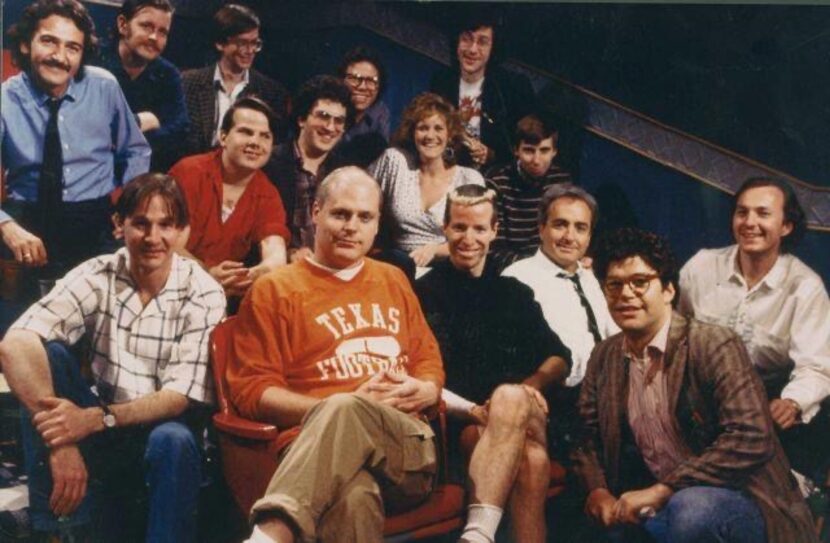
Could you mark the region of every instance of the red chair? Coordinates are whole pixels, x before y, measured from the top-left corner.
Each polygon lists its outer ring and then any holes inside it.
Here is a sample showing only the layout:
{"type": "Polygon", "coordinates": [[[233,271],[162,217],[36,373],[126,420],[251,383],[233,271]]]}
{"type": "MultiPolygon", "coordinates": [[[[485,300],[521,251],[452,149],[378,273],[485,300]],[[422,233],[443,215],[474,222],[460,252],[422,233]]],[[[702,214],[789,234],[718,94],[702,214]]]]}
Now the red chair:
{"type": "MultiPolygon", "coordinates": [[[[246,516],[255,501],[264,495],[268,483],[278,464],[276,460],[281,449],[289,443],[295,433],[291,432],[281,433],[276,426],[244,419],[239,416],[229,401],[225,373],[226,362],[231,355],[230,340],[235,318],[231,316],[214,329],[211,339],[211,360],[215,382],[218,410],[212,419],[218,432],[223,474],[238,508],[246,516]]],[[[388,542],[410,541],[445,534],[463,526],[464,492],[462,486],[446,483],[446,467],[441,470],[439,484],[428,500],[414,509],[387,518],[384,533],[388,542]]]]}

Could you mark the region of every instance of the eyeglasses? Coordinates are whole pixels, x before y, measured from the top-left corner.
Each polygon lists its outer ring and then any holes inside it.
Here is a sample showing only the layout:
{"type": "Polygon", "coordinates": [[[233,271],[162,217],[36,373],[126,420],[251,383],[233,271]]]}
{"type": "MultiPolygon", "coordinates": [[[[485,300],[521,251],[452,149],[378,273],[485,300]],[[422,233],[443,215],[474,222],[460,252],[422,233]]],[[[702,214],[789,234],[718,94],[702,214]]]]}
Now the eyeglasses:
{"type": "Polygon", "coordinates": [[[228,42],[240,49],[246,49],[257,53],[261,51],[263,47],[263,42],[261,39],[251,40],[246,40],[240,38],[228,39],[228,42]]]}
{"type": "Polygon", "coordinates": [[[351,73],[347,73],[344,78],[346,83],[351,86],[357,88],[363,83],[368,90],[376,90],[379,86],[379,78],[375,76],[365,76],[351,73]]]}
{"type": "Polygon", "coordinates": [[[659,274],[637,274],[624,279],[620,278],[616,278],[606,279],[603,285],[603,288],[607,296],[616,297],[620,296],[625,286],[629,286],[634,295],[639,297],[645,295],[654,279],[659,278],[659,274]]]}
{"type": "Polygon", "coordinates": [[[314,118],[327,125],[332,121],[337,128],[344,128],[346,121],[346,116],[336,116],[326,111],[322,110],[316,110],[311,114],[314,118]]]}
{"type": "Polygon", "coordinates": [[[492,39],[485,37],[480,37],[476,38],[471,32],[463,32],[459,38],[459,42],[464,45],[468,47],[476,44],[480,48],[484,48],[492,46],[492,39]]]}

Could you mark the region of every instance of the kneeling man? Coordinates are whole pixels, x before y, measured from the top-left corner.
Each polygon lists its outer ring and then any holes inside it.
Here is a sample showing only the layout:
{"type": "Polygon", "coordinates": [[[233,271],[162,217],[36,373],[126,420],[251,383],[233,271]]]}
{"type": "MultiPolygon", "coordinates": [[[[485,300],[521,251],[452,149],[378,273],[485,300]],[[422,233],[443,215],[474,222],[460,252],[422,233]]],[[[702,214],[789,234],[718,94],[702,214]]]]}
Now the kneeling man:
{"type": "MultiPolygon", "coordinates": [[[[200,428],[196,422],[197,407],[212,401],[212,385],[208,368],[208,338],[212,328],[222,319],[226,301],[221,287],[198,264],[173,252],[188,223],[187,205],[174,179],[162,174],[142,174],[126,185],[116,207],[116,225],[123,233],[126,247],[112,254],[90,259],[61,278],[49,294],[33,305],[17,320],[0,345],[2,370],[14,394],[33,417],[31,427],[24,419],[24,439],[33,527],[38,531],[53,532],[102,518],[119,525],[133,509],[136,493],[146,487],[149,497],[148,541],[194,541],[195,516],[201,479],[200,428]],[[92,378],[90,384],[82,375],[78,347],[88,347],[92,378]],[[91,511],[98,500],[107,511],[91,511]],[[137,488],[130,485],[132,473],[138,474],[137,488]],[[113,498],[130,499],[127,504],[113,498]]],[[[97,536],[100,540],[117,541],[135,536],[108,532],[97,536]]]]}
{"type": "Polygon", "coordinates": [[[610,530],[615,540],[629,540],[645,531],[657,542],[746,542],[791,543],[816,541],[809,512],[800,494],[776,434],[762,384],[753,368],[741,339],[726,328],[690,320],[672,311],[678,275],[675,261],[664,238],[628,227],[611,234],[597,253],[594,268],[602,284],[612,317],[623,332],[599,344],[593,351],[582,386],[579,408],[586,433],[573,454],[574,468],[587,490],[586,513],[610,530]]]}
{"type": "MultiPolygon", "coordinates": [[[[546,428],[547,403],[541,393],[555,383],[563,384],[569,370],[570,352],[550,329],[530,289],[515,279],[498,276],[487,257],[489,247],[496,235],[495,191],[476,185],[465,185],[449,193],[443,227],[449,244],[450,258],[438,264],[415,284],[426,316],[438,340],[445,365],[448,388],[442,394],[454,423],[454,438],[466,424],[478,425],[464,433],[479,439],[471,458],[469,469],[472,493],[469,517],[462,541],[492,543],[504,506],[508,504],[515,540],[527,543],[546,541],[544,507],[550,476],[550,462],[547,451],[546,428]]],[[[460,455],[450,453],[451,460],[460,455]]]]}
{"type": "Polygon", "coordinates": [[[263,276],[254,284],[240,306],[227,378],[233,403],[243,416],[274,423],[283,428],[298,426],[298,436],[282,458],[265,494],[253,507],[252,518],[256,525],[251,541],[383,542],[384,513],[415,505],[429,496],[436,471],[434,433],[422,417],[424,410],[437,404],[444,378],[439,349],[406,278],[397,268],[366,258],[377,234],[381,199],[379,185],[364,171],[353,166],[335,170],[319,184],[312,209],[315,234],[313,254],[263,276]]]}

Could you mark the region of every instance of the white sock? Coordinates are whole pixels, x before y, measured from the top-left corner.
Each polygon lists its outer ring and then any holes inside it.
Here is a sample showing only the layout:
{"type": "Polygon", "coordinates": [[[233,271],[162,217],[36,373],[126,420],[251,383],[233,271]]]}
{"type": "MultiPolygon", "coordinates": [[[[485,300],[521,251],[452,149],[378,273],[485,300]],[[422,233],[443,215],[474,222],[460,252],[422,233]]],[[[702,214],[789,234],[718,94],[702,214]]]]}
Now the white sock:
{"type": "Polygon", "coordinates": [[[241,543],[279,543],[264,532],[260,528],[257,524],[254,528],[251,537],[241,543]]]}
{"type": "Polygon", "coordinates": [[[503,510],[496,506],[485,504],[471,504],[468,508],[468,515],[466,524],[460,540],[469,543],[494,543],[496,532],[503,514],[503,510]]]}

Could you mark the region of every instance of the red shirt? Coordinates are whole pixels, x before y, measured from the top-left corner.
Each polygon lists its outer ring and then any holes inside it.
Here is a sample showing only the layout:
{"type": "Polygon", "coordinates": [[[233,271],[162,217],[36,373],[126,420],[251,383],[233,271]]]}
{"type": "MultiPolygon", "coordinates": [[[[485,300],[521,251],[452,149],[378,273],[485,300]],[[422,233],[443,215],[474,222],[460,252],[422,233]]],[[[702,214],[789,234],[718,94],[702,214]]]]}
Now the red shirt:
{"type": "Polygon", "coordinates": [[[169,174],[177,180],[185,196],[189,210],[191,231],[186,249],[210,267],[226,260],[243,261],[253,246],[269,236],[278,235],[289,241],[290,234],[286,224],[285,210],[279,193],[261,170],[256,171],[226,222],[221,222],[223,188],[222,184],[221,149],[207,153],[186,157],[173,166],[169,174]]]}

